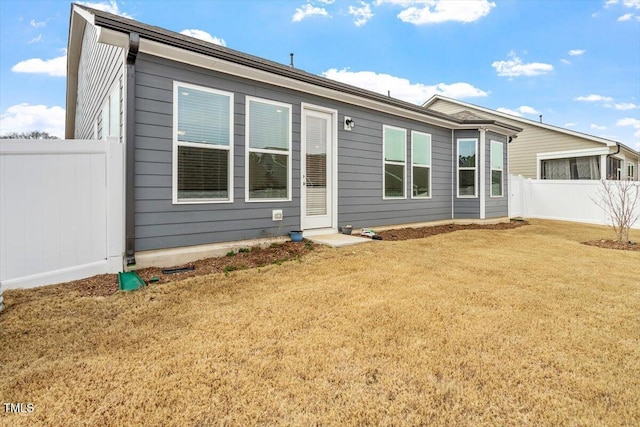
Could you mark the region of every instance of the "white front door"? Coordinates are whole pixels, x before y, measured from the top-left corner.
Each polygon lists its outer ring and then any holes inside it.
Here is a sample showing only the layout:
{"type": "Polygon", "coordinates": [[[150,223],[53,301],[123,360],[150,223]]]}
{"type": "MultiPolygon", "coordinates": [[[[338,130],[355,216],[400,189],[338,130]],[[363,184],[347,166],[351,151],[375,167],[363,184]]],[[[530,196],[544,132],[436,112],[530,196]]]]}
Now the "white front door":
{"type": "Polygon", "coordinates": [[[333,142],[334,136],[334,114],[309,108],[303,107],[302,112],[301,172],[301,222],[304,230],[334,227],[333,220],[333,199],[334,193],[333,170],[334,146],[333,142]]]}

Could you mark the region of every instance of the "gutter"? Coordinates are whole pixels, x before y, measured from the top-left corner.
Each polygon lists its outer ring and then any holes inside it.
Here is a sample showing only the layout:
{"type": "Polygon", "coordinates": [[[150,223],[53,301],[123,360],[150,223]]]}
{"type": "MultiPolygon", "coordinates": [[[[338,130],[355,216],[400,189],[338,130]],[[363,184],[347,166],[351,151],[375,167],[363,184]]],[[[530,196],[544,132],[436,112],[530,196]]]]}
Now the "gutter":
{"type": "Polygon", "coordinates": [[[125,190],[125,262],[126,266],[132,266],[136,264],[135,257],[135,181],[135,113],[136,109],[135,104],[136,74],[135,65],[140,44],[140,39],[139,34],[132,31],[129,35],[129,44],[126,62],[126,163],[125,190]]]}
{"type": "MultiPolygon", "coordinates": [[[[617,148],[616,152],[607,154],[606,157],[608,159],[617,154],[620,153],[621,147],[621,145],[620,144],[616,144],[617,148]]],[[[603,179],[610,179],[610,177],[606,176],[606,170],[608,163],[608,161],[605,165],[605,169],[604,174],[605,172],[605,178],[603,179]]],[[[617,180],[618,178],[617,172],[615,173],[616,177],[615,179],[617,180]]],[[[612,173],[613,175],[613,171],[611,171],[612,173]]]]}

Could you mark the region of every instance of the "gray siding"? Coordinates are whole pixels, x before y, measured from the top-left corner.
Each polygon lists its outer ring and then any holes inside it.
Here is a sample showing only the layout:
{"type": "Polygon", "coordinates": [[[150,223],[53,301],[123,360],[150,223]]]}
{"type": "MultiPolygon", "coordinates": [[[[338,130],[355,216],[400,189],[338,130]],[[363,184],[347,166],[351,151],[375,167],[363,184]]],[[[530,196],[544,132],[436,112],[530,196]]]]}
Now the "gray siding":
{"type": "MultiPolygon", "coordinates": [[[[457,147],[457,140],[461,138],[474,138],[478,140],[478,151],[479,149],[479,131],[475,130],[459,130],[454,132],[454,141],[455,161],[452,173],[454,176],[454,218],[459,219],[463,219],[480,218],[480,193],[478,190],[478,197],[474,198],[457,198],[457,191],[458,182],[457,165],[458,160],[457,147]]],[[[478,153],[477,166],[478,166],[476,180],[476,185],[479,185],[479,175],[480,171],[479,166],[482,153],[478,153]]]]}
{"type": "Polygon", "coordinates": [[[452,160],[451,130],[441,128],[290,90],[184,65],[164,59],[140,54],[136,65],[135,194],[136,249],[140,251],[283,235],[300,227],[300,138],[301,102],[338,110],[338,225],[352,224],[355,228],[436,220],[451,218],[452,160]],[[172,105],[174,80],[204,86],[234,93],[234,203],[172,205],[172,105]],[[291,104],[293,113],[292,200],[287,202],[245,203],[245,153],[245,96],[253,96],[291,104]],[[411,200],[409,162],[405,168],[407,200],[382,200],[382,128],[384,124],[407,129],[407,160],[410,160],[410,131],[414,130],[432,134],[432,199],[411,200]],[[344,131],[341,124],[345,115],[353,118],[356,124],[352,131],[344,131]],[[284,221],[272,222],[272,209],[283,209],[284,221]]]}
{"type": "Polygon", "coordinates": [[[485,174],[486,178],[485,183],[485,217],[489,218],[504,217],[508,216],[508,163],[508,148],[507,139],[505,136],[492,133],[487,133],[486,137],[485,158],[485,174]],[[491,157],[490,152],[491,140],[497,141],[503,143],[503,172],[502,176],[503,186],[503,197],[491,197],[491,157]]]}
{"type": "MultiPolygon", "coordinates": [[[[76,103],[75,134],[75,139],[95,139],[102,136],[102,109],[111,91],[117,87],[120,87],[120,98],[122,94],[123,48],[97,43],[96,29],[91,25],[86,25],[83,38],[81,54],[78,72],[78,83],[76,103]],[[94,123],[97,123],[97,134],[94,135],[94,123]]],[[[121,110],[124,103],[120,102],[121,110]]]]}

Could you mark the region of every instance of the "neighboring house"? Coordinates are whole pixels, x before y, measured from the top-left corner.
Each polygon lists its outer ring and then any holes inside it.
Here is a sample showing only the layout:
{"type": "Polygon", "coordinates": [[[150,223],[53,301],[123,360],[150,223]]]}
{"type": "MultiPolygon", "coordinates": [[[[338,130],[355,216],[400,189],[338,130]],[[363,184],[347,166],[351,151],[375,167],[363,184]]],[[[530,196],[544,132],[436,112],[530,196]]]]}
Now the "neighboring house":
{"type": "Polygon", "coordinates": [[[84,6],[72,5],[69,38],[66,137],[80,139],[119,136],[126,148],[125,213],[126,263],[133,264],[138,253],[286,235],[291,230],[304,229],[305,234],[335,232],[346,223],[356,228],[450,220],[504,219],[508,218],[507,141],[521,130],[519,126],[492,119],[461,119],[206,42],[84,6]]]}
{"type": "Polygon", "coordinates": [[[640,153],[615,141],[573,131],[489,109],[438,95],[436,95],[424,104],[425,107],[461,118],[495,119],[524,129],[509,143],[509,173],[535,179],[600,179],[605,178],[638,180],[640,153]]]}

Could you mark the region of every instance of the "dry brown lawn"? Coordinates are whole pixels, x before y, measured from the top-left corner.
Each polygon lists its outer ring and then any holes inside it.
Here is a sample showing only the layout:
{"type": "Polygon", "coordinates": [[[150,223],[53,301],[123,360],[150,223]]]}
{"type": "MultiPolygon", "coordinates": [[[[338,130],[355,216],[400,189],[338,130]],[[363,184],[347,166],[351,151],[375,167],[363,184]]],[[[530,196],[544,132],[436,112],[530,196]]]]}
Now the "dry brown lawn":
{"type": "MultiPolygon", "coordinates": [[[[0,425],[167,425],[186,426],[217,425],[467,425],[536,426],[581,425],[637,425],[640,418],[640,253],[585,246],[580,241],[612,237],[608,228],[547,221],[533,221],[530,225],[510,230],[465,230],[422,239],[397,242],[382,241],[338,249],[319,248],[297,261],[253,269],[208,275],[105,297],[80,297],[76,291],[54,293],[41,289],[4,292],[7,308],[0,316],[0,403],[33,403],[33,413],[7,414],[0,406],[0,425]]],[[[640,232],[633,230],[632,239],[640,241],[640,232]]]]}

